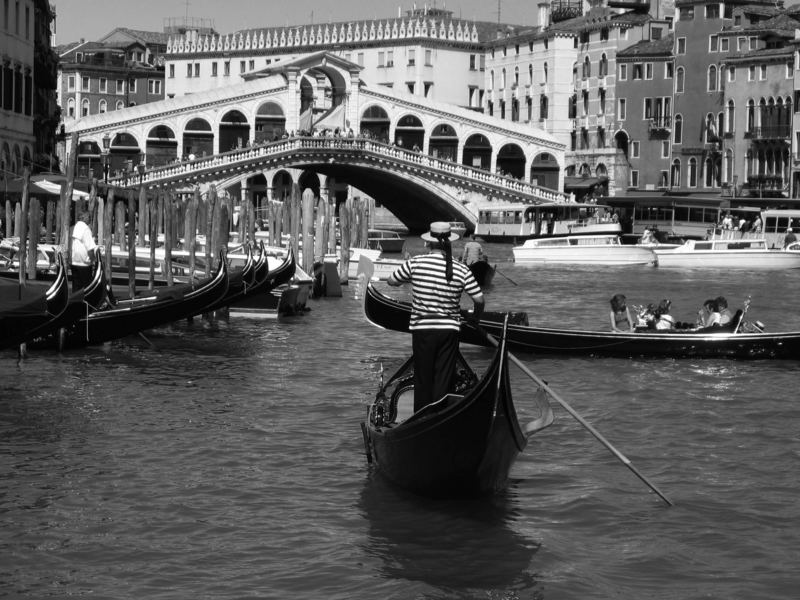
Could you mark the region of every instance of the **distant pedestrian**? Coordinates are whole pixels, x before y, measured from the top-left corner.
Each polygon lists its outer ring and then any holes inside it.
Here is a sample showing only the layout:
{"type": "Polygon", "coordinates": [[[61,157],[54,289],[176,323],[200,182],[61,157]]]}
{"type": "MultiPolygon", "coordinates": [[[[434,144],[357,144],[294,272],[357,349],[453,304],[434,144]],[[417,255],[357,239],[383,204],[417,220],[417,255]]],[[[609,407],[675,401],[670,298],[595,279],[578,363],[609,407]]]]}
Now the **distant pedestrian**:
{"type": "Polygon", "coordinates": [[[91,218],[89,211],[85,210],[80,213],[72,232],[71,271],[73,292],[84,288],[91,280],[92,265],[97,246],[93,238],[91,229],[89,225],[91,218]]]}

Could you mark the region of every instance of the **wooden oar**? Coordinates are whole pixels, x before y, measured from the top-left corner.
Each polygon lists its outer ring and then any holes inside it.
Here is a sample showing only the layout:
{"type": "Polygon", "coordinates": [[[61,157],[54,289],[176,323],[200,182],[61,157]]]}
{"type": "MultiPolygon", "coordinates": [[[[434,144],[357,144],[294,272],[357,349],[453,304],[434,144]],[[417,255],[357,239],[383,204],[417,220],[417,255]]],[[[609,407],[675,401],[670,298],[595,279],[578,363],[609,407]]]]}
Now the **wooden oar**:
{"type": "MultiPolygon", "coordinates": [[[[553,398],[599,441],[655,493],[670,506],[674,505],[663,493],[632,465],[631,461],[623,454],[619,451],[599,432],[581,416],[562,398],[540,378],[530,370],[516,357],[512,354],[508,352],[508,357],[528,376],[549,394],[553,398]]],[[[474,327],[486,337],[494,346],[498,346],[499,342],[490,334],[478,325],[470,325],[474,327]]]]}
{"type": "Polygon", "coordinates": [[[518,286],[518,284],[513,280],[507,276],[498,269],[497,269],[495,265],[495,272],[498,273],[507,280],[511,283],[516,286],[518,286]]]}

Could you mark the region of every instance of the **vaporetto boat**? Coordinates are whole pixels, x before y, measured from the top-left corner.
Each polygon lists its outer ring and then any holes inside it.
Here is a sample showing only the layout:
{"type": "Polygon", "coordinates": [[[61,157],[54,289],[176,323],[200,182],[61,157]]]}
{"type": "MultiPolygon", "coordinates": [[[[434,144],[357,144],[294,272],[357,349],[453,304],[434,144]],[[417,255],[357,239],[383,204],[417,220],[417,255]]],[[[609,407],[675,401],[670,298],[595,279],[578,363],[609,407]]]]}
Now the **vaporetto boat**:
{"type": "Polygon", "coordinates": [[[764,238],[732,238],[730,239],[688,240],[683,245],[673,248],[653,248],[660,268],[709,268],[773,270],[800,268],[800,252],[769,248],[764,238]]]}
{"type": "Polygon", "coordinates": [[[519,264],[568,264],[613,266],[636,265],[656,265],[656,255],[651,247],[622,244],[619,235],[580,235],[526,240],[522,246],[512,247],[514,261],[519,264]]]}

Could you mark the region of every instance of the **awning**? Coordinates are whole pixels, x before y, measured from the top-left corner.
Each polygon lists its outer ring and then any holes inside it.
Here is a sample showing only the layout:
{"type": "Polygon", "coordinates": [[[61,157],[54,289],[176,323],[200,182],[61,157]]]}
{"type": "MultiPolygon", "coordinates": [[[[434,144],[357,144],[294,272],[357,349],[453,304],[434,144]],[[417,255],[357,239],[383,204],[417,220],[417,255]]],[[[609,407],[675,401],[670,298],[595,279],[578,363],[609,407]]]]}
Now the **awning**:
{"type": "MultiPolygon", "coordinates": [[[[61,192],[61,185],[52,181],[46,180],[31,180],[29,184],[29,193],[32,195],[53,195],[60,196],[61,192]]],[[[20,178],[8,180],[7,182],[0,182],[0,194],[8,193],[21,194],[23,189],[23,180],[20,178]]],[[[73,188],[73,200],[82,199],[88,199],[89,193],[73,188]]]]}
{"type": "Polygon", "coordinates": [[[564,191],[575,190],[587,190],[597,185],[602,185],[608,181],[608,177],[586,177],[566,176],[564,179],[564,191]]]}
{"type": "MultiPolygon", "coordinates": [[[[39,180],[41,181],[32,182],[32,185],[42,189],[46,193],[60,196],[61,192],[61,185],[48,180],[39,180]]],[[[73,188],[73,199],[88,199],[90,195],[89,193],[73,188]]]]}

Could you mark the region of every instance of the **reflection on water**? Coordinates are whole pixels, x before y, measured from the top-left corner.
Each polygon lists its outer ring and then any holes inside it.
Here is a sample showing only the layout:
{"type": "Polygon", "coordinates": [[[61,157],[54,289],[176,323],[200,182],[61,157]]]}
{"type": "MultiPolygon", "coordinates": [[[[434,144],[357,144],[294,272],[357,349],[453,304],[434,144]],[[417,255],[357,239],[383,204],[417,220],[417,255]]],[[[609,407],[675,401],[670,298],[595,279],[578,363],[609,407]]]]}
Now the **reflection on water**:
{"type": "MultiPolygon", "coordinates": [[[[148,332],[147,337],[62,354],[38,352],[19,362],[13,352],[0,353],[0,596],[32,598],[79,596],[162,599],[251,597],[302,600],[509,599],[660,598],[797,598],[798,432],[797,361],[659,360],[519,355],[525,362],[677,504],[669,509],[562,409],[556,407],[556,424],[534,437],[515,465],[506,495],[467,502],[426,500],[394,489],[367,467],[359,424],[376,392],[382,364],[388,377],[410,352],[410,337],[367,325],[360,305],[346,288],[344,297],[311,302],[311,313],[279,322],[240,320],[185,323],[148,332]]],[[[533,323],[607,329],[609,296],[621,291],[635,304],[670,297],[682,321],[708,296],[754,297],[750,313],[773,329],[800,329],[800,314],[791,302],[800,283],[800,273],[686,273],[654,269],[594,269],[530,268],[500,262],[500,267],[518,286],[498,277],[487,295],[489,309],[528,310],[533,323]]],[[[513,397],[522,421],[534,418],[530,379],[512,366],[513,397]]],[[[492,354],[487,348],[464,348],[467,360],[481,372],[492,354]]],[[[502,260],[501,250],[489,247],[490,256],[502,260]]]]}
{"type": "Polygon", "coordinates": [[[378,473],[372,473],[365,483],[358,506],[368,524],[364,553],[380,558],[382,574],[388,578],[422,582],[434,587],[456,592],[497,590],[533,592],[540,584],[532,569],[532,559],[540,544],[514,531],[515,522],[519,517],[513,490],[498,496],[460,500],[432,500],[406,492],[390,485],[378,473]]]}

